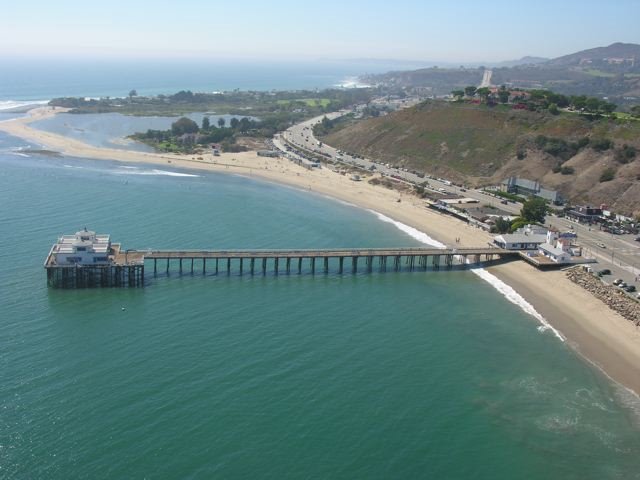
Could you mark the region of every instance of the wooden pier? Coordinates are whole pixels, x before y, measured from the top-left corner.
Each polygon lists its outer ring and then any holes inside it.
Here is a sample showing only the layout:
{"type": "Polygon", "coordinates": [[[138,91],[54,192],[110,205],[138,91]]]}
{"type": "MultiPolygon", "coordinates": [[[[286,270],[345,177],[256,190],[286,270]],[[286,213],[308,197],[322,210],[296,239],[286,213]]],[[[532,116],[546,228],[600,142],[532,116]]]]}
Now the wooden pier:
{"type": "Polygon", "coordinates": [[[519,258],[519,253],[496,248],[380,248],[289,250],[122,250],[116,244],[108,266],[58,266],[51,263],[51,256],[45,264],[49,286],[61,288],[115,287],[144,287],[145,263],[150,267],[152,261],[153,275],[168,274],[234,275],[325,274],[348,274],[395,271],[421,271],[447,269],[482,264],[508,258],[519,258]]]}
{"type": "Polygon", "coordinates": [[[121,253],[121,244],[112,244],[108,255],[109,263],[94,265],[79,264],[71,265],[61,265],[56,262],[53,246],[44,264],[47,274],[47,283],[49,287],[66,289],[108,287],[144,287],[144,261],[140,259],[128,259],[127,253],[121,253]]]}
{"type": "Polygon", "coordinates": [[[133,250],[126,251],[129,258],[138,262],[153,261],[153,275],[164,272],[169,273],[176,270],[181,274],[189,273],[239,275],[273,274],[332,273],[336,274],[381,271],[409,271],[448,268],[458,265],[478,264],[497,260],[507,257],[517,258],[518,253],[495,248],[471,248],[449,249],[423,248],[374,248],[370,249],[272,250],[149,250],[145,251],[133,250]]]}

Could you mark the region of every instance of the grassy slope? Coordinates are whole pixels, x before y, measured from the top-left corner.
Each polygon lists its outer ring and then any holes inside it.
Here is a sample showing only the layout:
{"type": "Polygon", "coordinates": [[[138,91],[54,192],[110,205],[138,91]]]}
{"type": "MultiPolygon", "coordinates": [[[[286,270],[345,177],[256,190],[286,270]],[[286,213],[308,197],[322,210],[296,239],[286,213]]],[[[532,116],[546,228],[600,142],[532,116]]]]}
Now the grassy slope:
{"type": "Polygon", "coordinates": [[[327,136],[326,142],[344,150],[358,153],[399,165],[475,184],[496,184],[511,174],[541,180],[544,186],[558,189],[575,202],[606,203],[625,213],[640,212],[640,121],[621,122],[605,120],[592,121],[574,114],[553,115],[513,110],[507,107],[489,107],[432,102],[383,117],[358,122],[327,136]],[[624,166],[616,162],[612,151],[600,153],[586,147],[564,165],[575,167],[575,175],[563,175],[550,171],[559,160],[533,147],[533,139],[538,135],[562,138],[571,142],[585,136],[595,138],[611,138],[619,148],[624,143],[638,147],[639,154],[635,161],[624,166]],[[601,172],[610,165],[617,171],[615,181],[599,183],[601,172]],[[526,152],[526,159],[518,160],[515,155],[518,148],[526,152]]]}

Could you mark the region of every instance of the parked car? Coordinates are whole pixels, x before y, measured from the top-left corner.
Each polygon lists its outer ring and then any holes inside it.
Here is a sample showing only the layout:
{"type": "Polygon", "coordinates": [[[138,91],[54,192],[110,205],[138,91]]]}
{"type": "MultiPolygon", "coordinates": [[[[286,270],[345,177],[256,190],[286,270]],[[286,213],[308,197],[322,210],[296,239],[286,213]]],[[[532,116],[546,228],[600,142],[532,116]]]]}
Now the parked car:
{"type": "Polygon", "coordinates": [[[635,285],[629,285],[623,289],[630,293],[637,291],[635,285]]]}
{"type": "Polygon", "coordinates": [[[606,249],[606,245],[604,243],[600,242],[599,241],[596,245],[599,247],[604,249],[605,247],[606,249]]]}
{"type": "Polygon", "coordinates": [[[620,288],[625,289],[627,286],[626,282],[622,281],[624,282],[619,283],[618,286],[620,288]]]}
{"type": "Polygon", "coordinates": [[[610,269],[603,269],[597,272],[598,276],[610,275],[611,273],[610,269]]]}
{"type": "Polygon", "coordinates": [[[613,285],[616,285],[617,286],[623,282],[623,280],[619,278],[613,281],[613,285]]]}

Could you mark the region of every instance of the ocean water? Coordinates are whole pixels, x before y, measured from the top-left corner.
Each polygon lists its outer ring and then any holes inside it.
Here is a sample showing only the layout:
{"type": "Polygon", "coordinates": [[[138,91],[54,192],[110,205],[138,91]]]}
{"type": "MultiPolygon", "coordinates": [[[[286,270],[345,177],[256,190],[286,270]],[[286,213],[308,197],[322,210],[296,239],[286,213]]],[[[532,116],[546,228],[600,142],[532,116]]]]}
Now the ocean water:
{"type": "Polygon", "coordinates": [[[639,479],[640,430],[634,400],[579,358],[549,330],[539,331],[540,322],[469,270],[333,275],[208,276],[148,275],[146,288],[71,291],[47,290],[42,261],[57,236],[87,226],[131,248],[290,248],[421,245],[419,239],[372,213],[305,192],[234,175],[179,171],[167,168],[26,155],[23,141],[0,134],[0,307],[0,478],[274,478],[639,479]]]}
{"type": "Polygon", "coordinates": [[[35,60],[8,58],[0,59],[3,68],[0,77],[0,110],[11,108],[26,102],[46,101],[52,98],[66,96],[109,97],[126,97],[131,89],[136,89],[139,95],[171,94],[188,89],[199,92],[227,91],[236,89],[245,90],[310,90],[341,86],[351,87],[359,85],[358,76],[367,73],[382,73],[390,70],[418,68],[416,64],[409,63],[405,64],[363,61],[341,62],[326,60],[313,60],[294,62],[211,60],[121,60],[89,59],[81,60],[47,59],[35,60]]]}

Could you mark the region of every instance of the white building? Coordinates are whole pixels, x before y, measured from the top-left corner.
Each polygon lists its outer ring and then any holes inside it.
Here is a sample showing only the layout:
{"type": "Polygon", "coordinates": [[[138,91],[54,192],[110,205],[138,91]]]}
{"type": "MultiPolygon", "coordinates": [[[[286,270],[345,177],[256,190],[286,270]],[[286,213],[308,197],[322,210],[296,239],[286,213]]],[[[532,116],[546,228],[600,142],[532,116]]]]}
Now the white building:
{"type": "Polygon", "coordinates": [[[104,265],[109,263],[109,255],[111,248],[110,235],[97,235],[94,231],[89,231],[85,228],[74,235],[63,235],[52,248],[51,253],[56,265],[104,265]]]}
{"type": "Polygon", "coordinates": [[[573,256],[581,256],[581,248],[575,245],[575,241],[578,236],[574,233],[568,232],[560,233],[553,231],[549,231],[547,234],[547,241],[539,246],[538,253],[548,258],[557,263],[570,263],[573,256]]]}
{"type": "Polygon", "coordinates": [[[571,261],[571,255],[567,252],[560,248],[548,243],[542,243],[538,249],[538,253],[548,258],[557,263],[567,263],[571,261]]]}
{"type": "Polygon", "coordinates": [[[547,234],[548,232],[546,228],[533,225],[527,225],[519,229],[514,234],[505,234],[494,237],[494,245],[507,250],[537,250],[539,246],[547,241],[547,234]]]}

